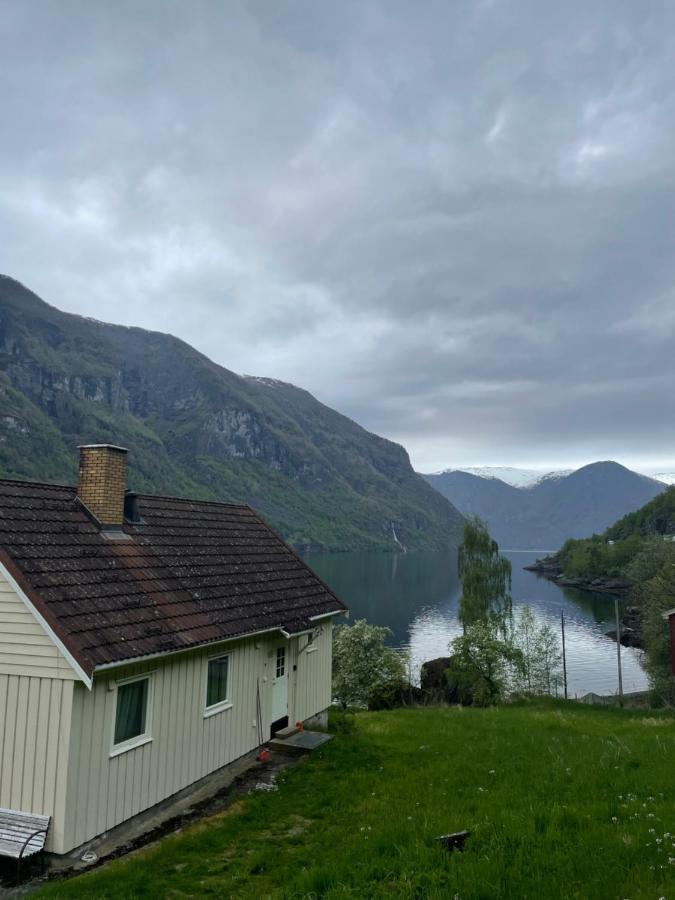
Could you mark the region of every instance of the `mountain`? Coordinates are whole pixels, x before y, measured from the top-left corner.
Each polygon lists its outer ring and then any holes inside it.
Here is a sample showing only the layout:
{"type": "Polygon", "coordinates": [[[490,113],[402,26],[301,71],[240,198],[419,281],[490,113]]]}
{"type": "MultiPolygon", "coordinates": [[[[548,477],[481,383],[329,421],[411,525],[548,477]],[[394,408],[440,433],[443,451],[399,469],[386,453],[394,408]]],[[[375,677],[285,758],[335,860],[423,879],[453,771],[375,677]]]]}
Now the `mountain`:
{"type": "Polygon", "coordinates": [[[669,485],[664,491],[640,508],[626,515],[607,529],[603,536],[608,540],[619,541],[628,539],[632,537],[649,538],[658,536],[671,537],[675,534],[675,485],[669,485]]]}
{"type": "Polygon", "coordinates": [[[74,482],[77,476],[76,446],[83,442],[113,442],[129,448],[130,486],[139,491],[252,504],[293,546],[330,549],[439,549],[457,542],[463,524],[459,512],[413,471],[404,448],[369,432],[295,386],[271,379],[240,376],[218,365],[182,341],[166,334],[108,324],[64,313],[51,306],[11,278],[0,276],[0,473],[7,477],[74,482]]]}
{"type": "Polygon", "coordinates": [[[460,471],[451,471],[436,475],[424,475],[428,482],[447,498],[465,515],[477,515],[486,521],[493,536],[504,549],[522,549],[555,550],[568,538],[585,536],[602,531],[619,518],[643,505],[665,489],[664,484],[634,472],[614,462],[598,462],[583,467],[569,474],[545,478],[526,488],[517,488],[498,479],[481,477],[460,471]]]}
{"type": "Polygon", "coordinates": [[[513,486],[521,488],[529,487],[546,478],[556,478],[569,474],[574,470],[546,471],[531,469],[524,469],[513,467],[500,467],[485,466],[481,467],[462,467],[455,469],[449,469],[433,474],[442,475],[455,471],[463,472],[487,479],[497,479],[513,486]]]}
{"type": "MultiPolygon", "coordinates": [[[[526,469],[504,466],[481,466],[477,467],[461,467],[451,468],[432,474],[441,475],[456,471],[464,472],[484,478],[496,478],[515,487],[528,488],[545,479],[558,478],[568,475],[575,471],[574,469],[549,470],[537,469],[526,469]]],[[[659,472],[648,470],[642,470],[638,473],[665,484],[675,484],[675,472],[671,471],[659,472]]]]}
{"type": "MultiPolygon", "coordinates": [[[[626,643],[636,646],[641,646],[642,619],[640,607],[644,606],[645,597],[654,587],[650,580],[660,572],[668,582],[675,562],[675,485],[670,485],[645,505],[621,518],[602,533],[579,539],[568,539],[557,552],[526,567],[560,584],[622,596],[630,595],[631,605],[625,609],[624,622],[628,627],[626,643]]],[[[660,595],[659,601],[666,610],[672,606],[672,597],[667,591],[660,595]]],[[[656,591],[663,591],[657,584],[656,591]]]]}
{"type": "Polygon", "coordinates": [[[670,485],[675,485],[675,472],[660,472],[658,473],[650,473],[650,477],[665,484],[670,485]]]}

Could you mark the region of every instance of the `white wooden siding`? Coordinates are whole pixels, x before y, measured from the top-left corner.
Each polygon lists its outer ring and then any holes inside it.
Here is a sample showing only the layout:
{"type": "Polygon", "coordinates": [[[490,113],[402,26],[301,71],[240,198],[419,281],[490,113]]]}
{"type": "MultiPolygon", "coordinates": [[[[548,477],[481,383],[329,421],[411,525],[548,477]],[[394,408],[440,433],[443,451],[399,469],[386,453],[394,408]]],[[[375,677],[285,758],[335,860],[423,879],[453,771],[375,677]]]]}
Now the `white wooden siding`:
{"type": "MultiPolygon", "coordinates": [[[[271,683],[279,638],[264,637],[223,644],[97,674],[91,692],[80,682],[73,682],[70,667],[18,665],[22,672],[47,670],[49,677],[1,673],[0,683],[0,806],[53,816],[47,849],[63,854],[146,809],[255,748],[259,742],[256,720],[256,682],[260,684],[264,740],[268,740],[271,717],[271,683]],[[153,678],[152,742],[110,757],[117,680],[150,671],[153,678]],[[207,660],[214,653],[228,653],[231,708],[204,718],[207,660]]],[[[331,624],[324,622],[313,652],[300,652],[307,637],[289,641],[289,721],[305,720],[330,704],[331,624]]],[[[32,624],[15,611],[18,626],[27,628],[32,624]]],[[[50,646],[44,645],[45,658],[52,660],[50,646]]]]}
{"type": "Polygon", "coordinates": [[[46,849],[61,852],[66,801],[66,783],[73,689],[73,682],[59,676],[46,678],[0,674],[0,807],[53,816],[46,849]]]}
{"type": "Polygon", "coordinates": [[[79,677],[14,590],[0,571],[0,674],[73,680],[79,677]]]}
{"type": "Polygon", "coordinates": [[[157,803],[256,747],[259,742],[256,721],[256,678],[260,681],[264,728],[263,741],[269,737],[272,665],[277,641],[250,639],[100,673],[90,693],[83,684],[75,684],[68,778],[68,804],[65,828],[65,852],[157,803]],[[117,680],[144,672],[153,672],[152,742],[110,758],[117,680]],[[215,653],[230,653],[229,677],[232,708],[204,718],[206,690],[206,660],[215,653]]]}
{"type": "Polygon", "coordinates": [[[330,619],[320,624],[321,633],[315,638],[311,646],[317,650],[304,649],[308,637],[302,636],[294,641],[294,651],[292,655],[292,663],[297,666],[294,676],[293,694],[290,705],[291,723],[302,721],[326,709],[331,704],[332,666],[332,623],[330,619]]]}

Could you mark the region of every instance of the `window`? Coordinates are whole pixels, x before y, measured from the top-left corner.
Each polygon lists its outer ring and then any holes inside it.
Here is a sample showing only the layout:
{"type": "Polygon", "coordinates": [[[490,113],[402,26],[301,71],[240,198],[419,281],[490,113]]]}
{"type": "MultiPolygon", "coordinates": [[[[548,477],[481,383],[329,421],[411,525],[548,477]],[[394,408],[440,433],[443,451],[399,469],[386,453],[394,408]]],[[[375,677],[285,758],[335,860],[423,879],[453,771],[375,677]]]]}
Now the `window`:
{"type": "Polygon", "coordinates": [[[151,739],[150,731],[151,707],[151,677],[147,675],[123,681],[117,684],[112,754],[120,753],[147,742],[151,739]]]}
{"type": "Polygon", "coordinates": [[[276,678],[283,677],[285,673],[285,647],[278,647],[276,654],[276,678]]]}
{"type": "Polygon", "coordinates": [[[228,679],[229,657],[224,656],[208,659],[207,672],[206,699],[206,715],[231,707],[228,698],[228,679]]]}

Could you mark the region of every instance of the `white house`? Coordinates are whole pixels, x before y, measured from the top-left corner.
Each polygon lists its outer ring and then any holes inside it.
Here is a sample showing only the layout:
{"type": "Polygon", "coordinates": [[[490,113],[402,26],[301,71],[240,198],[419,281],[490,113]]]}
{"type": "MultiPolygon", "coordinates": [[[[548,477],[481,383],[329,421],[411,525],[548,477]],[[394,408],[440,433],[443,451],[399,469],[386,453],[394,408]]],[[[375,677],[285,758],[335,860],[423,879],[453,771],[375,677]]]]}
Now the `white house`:
{"type": "Polygon", "coordinates": [[[126,491],[126,451],[106,444],[80,447],[80,478],[78,488],[0,480],[0,807],[52,816],[47,850],[65,854],[254,749],[285,723],[308,720],[325,710],[330,703],[332,622],[346,607],[248,506],[135,495],[126,491]],[[262,734],[257,724],[259,704],[262,714],[262,734]]]}

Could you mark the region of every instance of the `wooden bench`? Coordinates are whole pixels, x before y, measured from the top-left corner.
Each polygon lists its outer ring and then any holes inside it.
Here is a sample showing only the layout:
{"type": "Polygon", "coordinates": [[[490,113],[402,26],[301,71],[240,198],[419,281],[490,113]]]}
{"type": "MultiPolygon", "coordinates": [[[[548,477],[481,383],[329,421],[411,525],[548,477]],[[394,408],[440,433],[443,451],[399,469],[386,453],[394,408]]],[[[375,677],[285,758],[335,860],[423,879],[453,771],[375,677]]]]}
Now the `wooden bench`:
{"type": "Polygon", "coordinates": [[[47,816],[0,808],[0,856],[17,859],[17,879],[20,875],[22,860],[43,851],[50,822],[50,816],[47,816]]]}

